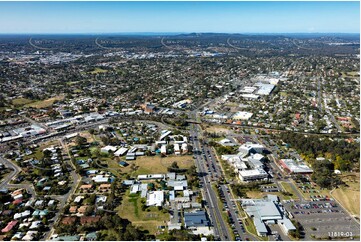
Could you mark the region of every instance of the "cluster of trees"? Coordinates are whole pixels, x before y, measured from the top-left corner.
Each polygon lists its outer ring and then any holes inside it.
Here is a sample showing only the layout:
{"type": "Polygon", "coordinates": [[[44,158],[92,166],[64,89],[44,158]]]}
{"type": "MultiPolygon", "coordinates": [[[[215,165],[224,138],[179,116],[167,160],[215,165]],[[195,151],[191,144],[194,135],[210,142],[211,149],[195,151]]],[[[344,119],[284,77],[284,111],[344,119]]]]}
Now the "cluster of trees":
{"type": "Polygon", "coordinates": [[[321,161],[314,162],[314,163],[312,167],[314,171],[311,177],[314,182],[318,184],[321,188],[328,188],[330,189],[334,187],[343,183],[340,178],[335,175],[334,170],[334,164],[331,162],[327,160],[323,160],[321,161]]]}
{"type": "Polygon", "coordinates": [[[144,231],[139,229],[132,225],[130,221],[126,219],[120,218],[118,214],[113,214],[105,213],[102,217],[99,222],[85,225],[81,226],[68,225],[60,224],[56,229],[56,233],[61,234],[72,234],[87,233],[95,231],[102,231],[96,235],[98,235],[97,240],[104,241],[137,241],[154,240],[154,236],[149,234],[149,231],[144,231]]]}
{"type": "Polygon", "coordinates": [[[175,118],[168,118],[164,119],[165,122],[171,125],[173,125],[180,128],[180,127],[184,127],[188,125],[188,121],[187,123],[186,119],[179,117],[175,118]]]}
{"type": "MultiPolygon", "coordinates": [[[[202,239],[200,238],[204,236],[192,234],[190,233],[186,230],[182,229],[183,230],[171,230],[166,234],[164,234],[162,240],[169,241],[198,241],[202,239]]],[[[214,240],[214,236],[212,235],[207,236],[207,238],[208,241],[212,241],[214,240]]]]}
{"type": "Polygon", "coordinates": [[[296,229],[295,231],[291,231],[290,230],[289,235],[297,239],[298,239],[304,238],[305,235],[303,226],[297,221],[293,220],[290,221],[294,224],[294,225],[296,229]]]}
{"type": "Polygon", "coordinates": [[[213,141],[211,141],[210,140],[209,145],[212,146],[216,149],[217,154],[221,155],[219,156],[226,154],[236,154],[238,151],[236,146],[224,146],[213,141]]]}
{"type": "Polygon", "coordinates": [[[197,169],[195,165],[192,165],[187,171],[186,173],[188,182],[188,185],[193,188],[195,187],[199,187],[199,181],[197,169]]]}
{"type": "Polygon", "coordinates": [[[183,169],[178,166],[177,162],[172,162],[171,167],[170,165],[167,169],[169,173],[170,172],[183,173],[187,171],[187,169],[183,169]]]}
{"type": "Polygon", "coordinates": [[[247,192],[252,191],[260,191],[261,184],[262,185],[267,184],[267,182],[263,182],[259,181],[261,182],[254,182],[235,184],[231,184],[231,188],[234,193],[238,196],[242,198],[247,198],[247,192]]]}
{"type": "Polygon", "coordinates": [[[285,142],[289,144],[299,152],[303,154],[310,159],[309,162],[313,163],[314,159],[318,156],[324,156],[328,159],[332,160],[335,164],[335,168],[343,171],[347,171],[359,166],[360,148],[359,144],[355,143],[349,143],[343,140],[339,141],[335,140],[331,140],[327,138],[320,140],[320,136],[310,136],[306,137],[302,134],[293,133],[289,132],[285,132],[280,134],[280,138],[285,142]]]}

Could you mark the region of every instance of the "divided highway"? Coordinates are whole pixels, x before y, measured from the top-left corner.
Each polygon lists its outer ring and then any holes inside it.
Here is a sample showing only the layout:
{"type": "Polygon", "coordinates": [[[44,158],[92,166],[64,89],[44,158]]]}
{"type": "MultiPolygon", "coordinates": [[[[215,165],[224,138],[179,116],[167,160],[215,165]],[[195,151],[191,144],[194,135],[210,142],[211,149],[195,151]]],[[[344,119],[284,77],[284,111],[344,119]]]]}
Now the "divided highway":
{"type": "MultiPolygon", "coordinates": [[[[228,231],[227,227],[224,221],[219,207],[218,206],[217,197],[214,190],[212,189],[211,182],[211,177],[208,173],[204,166],[204,162],[200,156],[196,154],[196,164],[200,178],[201,182],[200,183],[204,189],[204,197],[206,200],[210,218],[212,224],[214,228],[214,233],[216,238],[220,238],[222,240],[230,240],[231,238],[228,231]]],[[[201,144],[198,139],[198,128],[195,124],[191,124],[191,129],[190,134],[194,139],[194,150],[201,150],[201,144]]]]}

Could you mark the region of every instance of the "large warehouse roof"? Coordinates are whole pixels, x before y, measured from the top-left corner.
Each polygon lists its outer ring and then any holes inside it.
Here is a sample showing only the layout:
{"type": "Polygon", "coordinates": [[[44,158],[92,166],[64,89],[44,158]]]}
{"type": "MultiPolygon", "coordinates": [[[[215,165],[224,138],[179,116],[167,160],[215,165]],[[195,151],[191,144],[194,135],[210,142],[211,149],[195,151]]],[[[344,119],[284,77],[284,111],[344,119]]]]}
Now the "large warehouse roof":
{"type": "Polygon", "coordinates": [[[282,219],[282,217],[281,213],[274,202],[270,201],[260,200],[253,200],[253,206],[247,206],[245,207],[245,211],[251,216],[253,216],[262,220],[262,221],[267,220],[277,220],[282,219]]]}

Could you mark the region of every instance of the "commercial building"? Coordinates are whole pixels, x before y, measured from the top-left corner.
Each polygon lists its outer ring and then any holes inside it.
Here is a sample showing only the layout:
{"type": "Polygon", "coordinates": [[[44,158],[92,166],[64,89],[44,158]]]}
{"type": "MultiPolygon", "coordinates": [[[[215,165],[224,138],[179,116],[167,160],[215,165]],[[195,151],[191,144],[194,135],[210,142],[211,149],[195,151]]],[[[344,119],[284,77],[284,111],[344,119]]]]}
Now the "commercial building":
{"type": "Polygon", "coordinates": [[[264,160],[264,156],[260,154],[254,154],[248,157],[247,158],[248,163],[252,169],[263,168],[264,166],[263,162],[264,160]]]}
{"type": "Polygon", "coordinates": [[[280,162],[281,167],[286,171],[289,173],[298,174],[309,174],[313,173],[313,170],[308,167],[304,162],[300,161],[296,161],[292,159],[281,159],[280,162]]]}
{"type": "Polygon", "coordinates": [[[17,135],[23,137],[27,137],[34,136],[46,133],[46,130],[36,125],[31,125],[31,126],[15,129],[12,131],[17,135]]]}
{"type": "Polygon", "coordinates": [[[128,150],[129,149],[123,147],[119,149],[114,153],[114,156],[123,156],[128,150]]]}
{"type": "Polygon", "coordinates": [[[260,236],[267,236],[268,232],[266,224],[278,224],[284,233],[287,234],[291,231],[295,230],[295,228],[291,221],[284,215],[283,210],[280,206],[279,200],[277,196],[273,195],[269,195],[263,199],[242,199],[241,204],[244,210],[250,218],[252,218],[258,234],[260,236]]]}
{"type": "Polygon", "coordinates": [[[271,84],[257,83],[254,85],[259,87],[259,88],[256,93],[258,95],[266,95],[264,96],[270,95],[273,90],[275,87],[275,85],[271,84]]]}
{"type": "Polygon", "coordinates": [[[255,100],[259,98],[259,95],[251,94],[241,94],[240,96],[244,98],[244,99],[251,100],[255,100]]]}
{"type": "Polygon", "coordinates": [[[254,153],[263,153],[264,149],[265,148],[261,145],[260,144],[246,143],[239,147],[239,149],[238,149],[241,153],[249,155],[249,154],[254,153]]]}
{"type": "Polygon", "coordinates": [[[206,212],[202,210],[197,210],[199,211],[191,212],[184,212],[184,219],[185,227],[190,229],[200,227],[207,227],[209,226],[209,222],[206,216],[206,212]]]}
{"type": "Polygon", "coordinates": [[[239,179],[244,182],[256,181],[259,180],[266,180],[268,176],[267,172],[260,168],[256,169],[248,170],[243,170],[239,171],[238,176],[239,174],[239,179]]]}
{"type": "Polygon", "coordinates": [[[287,218],[285,217],[284,219],[280,220],[278,220],[278,223],[280,227],[285,234],[287,234],[292,231],[295,231],[296,229],[292,222],[287,218]]]}
{"type": "Polygon", "coordinates": [[[237,120],[249,120],[253,115],[253,113],[240,111],[240,112],[235,113],[232,117],[232,119],[237,120]]]}
{"type": "Polygon", "coordinates": [[[246,93],[250,94],[257,90],[257,88],[256,87],[252,87],[246,86],[241,90],[238,92],[242,93],[246,93]]]}

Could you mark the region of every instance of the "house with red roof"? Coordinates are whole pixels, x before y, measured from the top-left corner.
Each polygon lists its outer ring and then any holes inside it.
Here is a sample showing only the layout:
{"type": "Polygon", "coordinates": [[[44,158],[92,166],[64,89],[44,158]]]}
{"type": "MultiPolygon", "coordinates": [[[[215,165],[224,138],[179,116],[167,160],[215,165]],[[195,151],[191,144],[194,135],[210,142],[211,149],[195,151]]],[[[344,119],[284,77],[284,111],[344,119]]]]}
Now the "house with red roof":
{"type": "Polygon", "coordinates": [[[6,227],[1,230],[1,232],[6,233],[12,230],[12,228],[19,222],[16,220],[9,222],[6,227]]]}

